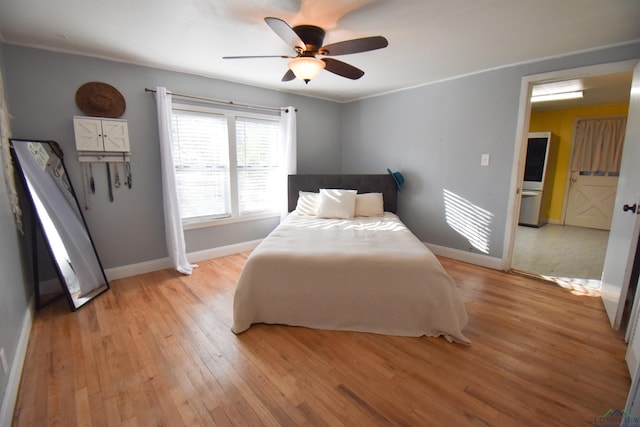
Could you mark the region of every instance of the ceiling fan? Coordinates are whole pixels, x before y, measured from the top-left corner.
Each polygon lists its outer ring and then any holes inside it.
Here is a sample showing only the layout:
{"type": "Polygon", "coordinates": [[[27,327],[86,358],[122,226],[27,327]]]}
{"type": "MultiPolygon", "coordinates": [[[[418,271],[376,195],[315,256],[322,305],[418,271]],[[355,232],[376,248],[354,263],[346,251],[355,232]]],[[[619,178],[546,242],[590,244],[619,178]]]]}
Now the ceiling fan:
{"type": "Polygon", "coordinates": [[[355,80],[363,76],[365,72],[356,67],[330,57],[363,52],[379,49],[388,46],[388,40],[381,36],[374,36],[348,40],[327,45],[322,45],[325,35],[325,30],[317,26],[311,25],[300,25],[292,27],[282,20],[274,17],[265,17],[265,21],[274,32],[291,47],[295,50],[296,55],[241,56],[227,56],[222,59],[265,58],[289,58],[288,69],[281,81],[289,81],[298,78],[307,83],[314,78],[324,69],[340,76],[355,80]],[[318,54],[324,58],[317,58],[318,54]]]}

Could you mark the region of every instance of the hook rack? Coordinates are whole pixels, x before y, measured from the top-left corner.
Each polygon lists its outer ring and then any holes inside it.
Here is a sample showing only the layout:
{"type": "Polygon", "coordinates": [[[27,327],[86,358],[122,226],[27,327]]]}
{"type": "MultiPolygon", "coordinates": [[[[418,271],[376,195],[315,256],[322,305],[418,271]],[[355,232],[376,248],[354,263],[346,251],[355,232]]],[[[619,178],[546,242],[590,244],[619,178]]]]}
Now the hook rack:
{"type": "Polygon", "coordinates": [[[107,153],[85,152],[78,152],[78,158],[79,162],[84,163],[126,163],[130,161],[130,153],[107,153]]]}

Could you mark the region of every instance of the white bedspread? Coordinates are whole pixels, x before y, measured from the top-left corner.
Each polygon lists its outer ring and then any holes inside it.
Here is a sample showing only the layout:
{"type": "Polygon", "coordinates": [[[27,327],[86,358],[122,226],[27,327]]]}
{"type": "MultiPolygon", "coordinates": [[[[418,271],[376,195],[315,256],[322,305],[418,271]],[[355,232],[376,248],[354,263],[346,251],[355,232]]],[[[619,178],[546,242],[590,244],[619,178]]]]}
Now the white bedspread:
{"type": "Polygon", "coordinates": [[[239,278],[234,298],[234,333],[241,333],[255,323],[280,324],[320,329],[357,331],[404,336],[443,336],[450,341],[469,343],[462,331],[467,322],[467,314],[456,290],[456,284],[443,268],[433,253],[409,231],[396,215],[387,212],[384,217],[360,217],[348,220],[326,219],[297,215],[294,210],[250,255],[239,278]]]}

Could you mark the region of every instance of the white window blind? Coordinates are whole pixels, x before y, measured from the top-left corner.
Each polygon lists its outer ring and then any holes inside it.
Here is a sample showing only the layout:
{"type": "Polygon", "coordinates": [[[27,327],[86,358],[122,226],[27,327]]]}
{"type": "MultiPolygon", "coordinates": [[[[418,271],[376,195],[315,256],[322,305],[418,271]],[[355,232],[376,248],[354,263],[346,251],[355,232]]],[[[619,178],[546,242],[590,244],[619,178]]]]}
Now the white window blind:
{"type": "Polygon", "coordinates": [[[229,167],[228,142],[226,118],[221,115],[180,111],[174,111],[172,117],[174,162],[180,207],[181,218],[214,217],[221,217],[230,216],[231,212],[229,192],[229,167]]]}
{"type": "Polygon", "coordinates": [[[200,107],[191,110],[184,105],[178,109],[174,108],[172,116],[174,162],[182,222],[194,222],[277,211],[277,201],[273,195],[277,193],[279,126],[279,119],[246,117],[234,112],[214,112],[200,107]]]}
{"type": "Polygon", "coordinates": [[[277,207],[276,191],[278,166],[278,155],[277,144],[279,133],[279,123],[272,120],[263,120],[240,117],[236,119],[236,150],[237,148],[239,208],[240,215],[248,213],[257,212],[268,210],[275,211],[277,207]]]}

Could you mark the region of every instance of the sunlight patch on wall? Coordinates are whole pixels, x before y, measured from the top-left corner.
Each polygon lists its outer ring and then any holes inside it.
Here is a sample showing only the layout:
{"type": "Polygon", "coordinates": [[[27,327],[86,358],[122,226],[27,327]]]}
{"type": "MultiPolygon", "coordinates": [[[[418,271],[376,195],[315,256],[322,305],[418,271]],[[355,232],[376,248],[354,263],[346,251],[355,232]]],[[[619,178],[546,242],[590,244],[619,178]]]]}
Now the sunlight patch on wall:
{"type": "Polygon", "coordinates": [[[492,223],[494,214],[480,207],[475,205],[466,199],[444,188],[443,192],[445,207],[445,215],[447,224],[458,233],[468,239],[469,243],[480,252],[488,254],[489,250],[491,230],[490,226],[492,223]]]}

